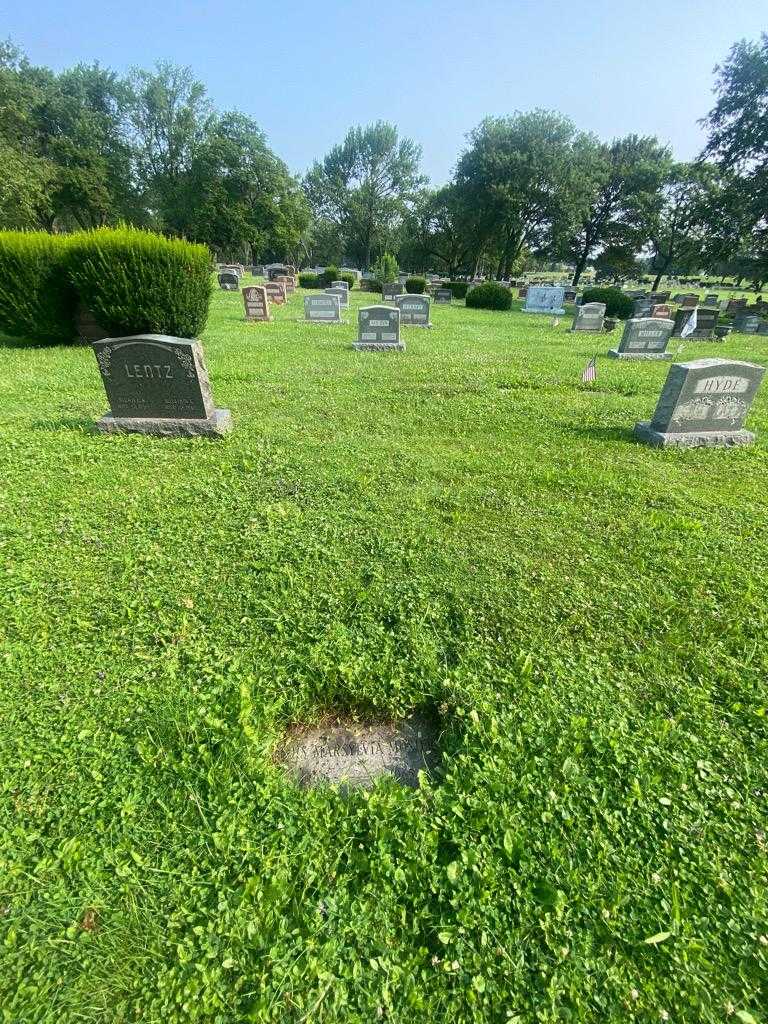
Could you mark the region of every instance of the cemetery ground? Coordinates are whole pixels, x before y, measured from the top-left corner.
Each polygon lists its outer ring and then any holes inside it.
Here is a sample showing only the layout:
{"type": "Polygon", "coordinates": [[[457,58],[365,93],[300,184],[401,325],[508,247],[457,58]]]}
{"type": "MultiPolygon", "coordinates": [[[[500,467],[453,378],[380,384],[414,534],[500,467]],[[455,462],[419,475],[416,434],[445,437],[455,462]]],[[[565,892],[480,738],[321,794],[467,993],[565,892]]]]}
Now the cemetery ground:
{"type": "MultiPolygon", "coordinates": [[[[0,703],[3,727],[0,742],[0,1020],[11,1022],[310,1022],[759,1021],[768,1005],[768,743],[766,709],[768,395],[759,393],[748,422],[757,443],[741,450],[657,451],[634,442],[632,426],[652,413],[669,365],[598,360],[597,383],[581,384],[580,369],[621,335],[576,335],[540,316],[432,305],[432,330],[404,327],[405,354],[353,353],[357,308],[376,299],[353,290],[344,326],[304,324],[301,288],[269,323],[245,324],[241,294],[216,291],[203,343],[216,403],[233,411],[234,431],[222,441],[98,435],[92,425],[107,407],[95,359],[88,347],[24,348],[0,342],[0,703]],[[442,768],[415,791],[381,779],[371,792],[297,788],[273,754],[286,726],[344,712],[368,718],[397,716],[427,707],[442,729],[442,768]]],[[[680,360],[715,354],[766,364],[766,338],[733,334],[724,343],[686,342],[680,360]]]]}

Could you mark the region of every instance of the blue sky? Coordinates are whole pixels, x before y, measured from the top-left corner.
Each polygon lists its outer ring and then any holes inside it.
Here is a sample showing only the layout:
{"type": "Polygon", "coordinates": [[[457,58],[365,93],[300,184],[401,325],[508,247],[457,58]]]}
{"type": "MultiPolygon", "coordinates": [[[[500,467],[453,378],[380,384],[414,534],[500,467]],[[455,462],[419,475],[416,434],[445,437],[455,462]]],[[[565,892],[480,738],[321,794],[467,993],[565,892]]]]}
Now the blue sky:
{"type": "Polygon", "coordinates": [[[739,38],[756,39],[768,26],[767,0],[615,0],[515,2],[499,0],[399,0],[340,2],[290,0],[286,3],[230,0],[174,4],[165,0],[130,0],[119,5],[97,0],[42,0],[4,12],[2,31],[25,50],[32,61],[58,69],[95,59],[121,72],[166,58],[192,67],[220,109],[240,109],[261,124],[273,149],[298,173],[343,137],[349,126],[387,118],[423,146],[423,168],[436,184],[447,179],[469,131],[484,117],[540,107],[557,110],[571,117],[578,127],[606,139],[631,132],[659,135],[682,160],[696,155],[704,138],[696,122],[712,105],[713,67],[739,38]]]}

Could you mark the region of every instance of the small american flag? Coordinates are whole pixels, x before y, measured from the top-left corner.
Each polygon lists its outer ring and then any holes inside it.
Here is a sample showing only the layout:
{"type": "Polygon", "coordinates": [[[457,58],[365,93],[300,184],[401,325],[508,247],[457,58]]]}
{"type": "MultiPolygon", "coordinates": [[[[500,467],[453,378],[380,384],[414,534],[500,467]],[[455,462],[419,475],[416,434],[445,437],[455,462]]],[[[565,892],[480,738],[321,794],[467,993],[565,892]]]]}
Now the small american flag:
{"type": "Polygon", "coordinates": [[[581,381],[584,383],[594,382],[596,379],[596,360],[597,356],[595,355],[590,360],[582,372],[581,377],[581,381]]]}

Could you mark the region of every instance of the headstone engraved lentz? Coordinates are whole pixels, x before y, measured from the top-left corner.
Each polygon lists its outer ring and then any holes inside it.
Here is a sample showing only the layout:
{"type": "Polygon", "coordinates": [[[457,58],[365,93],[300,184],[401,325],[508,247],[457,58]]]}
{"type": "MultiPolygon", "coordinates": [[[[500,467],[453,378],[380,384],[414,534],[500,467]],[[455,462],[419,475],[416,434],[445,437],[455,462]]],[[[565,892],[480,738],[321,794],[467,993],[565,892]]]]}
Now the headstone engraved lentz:
{"type": "Polygon", "coordinates": [[[546,313],[552,315],[562,315],[566,312],[563,305],[564,301],[565,288],[561,286],[530,286],[527,291],[526,300],[522,311],[536,313],[546,313]]]}
{"type": "Polygon", "coordinates": [[[97,429],[106,433],[125,432],[143,433],[164,436],[219,436],[231,429],[230,410],[215,408],[200,341],[148,334],[122,338],[110,338],[94,342],[93,347],[111,410],[97,422],[97,429]]]}
{"type": "Polygon", "coordinates": [[[399,722],[333,724],[292,730],[279,749],[277,758],[300,786],[338,785],[344,789],[372,787],[379,776],[389,775],[402,784],[416,788],[419,784],[419,772],[431,772],[439,763],[438,731],[435,724],[426,716],[416,714],[399,722]]]}
{"type": "Polygon", "coordinates": [[[430,299],[424,295],[404,294],[397,297],[395,301],[400,312],[400,319],[401,325],[432,327],[429,319],[430,311],[430,299]]]}
{"type": "Polygon", "coordinates": [[[394,307],[381,305],[361,308],[358,313],[358,340],[352,345],[356,350],[365,351],[405,351],[405,346],[400,340],[400,310],[394,307]]]}
{"type": "Polygon", "coordinates": [[[344,308],[349,308],[349,290],[345,287],[333,286],[325,289],[324,292],[327,295],[337,296],[341,307],[344,308]]]}
{"type": "Polygon", "coordinates": [[[223,290],[236,291],[240,289],[240,276],[233,270],[226,270],[220,272],[218,275],[218,281],[220,286],[223,290]]]}
{"type": "Polygon", "coordinates": [[[339,295],[305,295],[304,301],[305,319],[312,322],[341,323],[339,295]]]}
{"type": "Polygon", "coordinates": [[[706,358],[671,366],[652,420],[635,424],[635,435],[639,440],[656,447],[732,446],[750,444],[755,436],[742,427],[765,373],[765,368],[752,363],[714,358],[706,358]]]}
{"type": "Polygon", "coordinates": [[[437,304],[452,304],[453,293],[451,289],[439,288],[434,291],[434,299],[437,304]]]}
{"type": "Polygon", "coordinates": [[[583,304],[577,308],[576,313],[572,327],[572,330],[578,332],[599,332],[603,330],[606,307],[604,303],[594,302],[583,304]]]}
{"type": "Polygon", "coordinates": [[[665,351],[672,333],[673,321],[650,317],[630,319],[626,322],[621,340],[617,348],[609,350],[608,355],[614,358],[629,360],[667,360],[672,358],[672,354],[665,351]]]}
{"type": "Polygon", "coordinates": [[[286,294],[284,284],[280,282],[268,280],[265,284],[264,287],[270,302],[280,305],[286,303],[286,294]]]}
{"type": "Polygon", "coordinates": [[[249,321],[269,321],[270,319],[266,287],[261,286],[246,286],[242,291],[245,309],[245,318],[249,321]]]}

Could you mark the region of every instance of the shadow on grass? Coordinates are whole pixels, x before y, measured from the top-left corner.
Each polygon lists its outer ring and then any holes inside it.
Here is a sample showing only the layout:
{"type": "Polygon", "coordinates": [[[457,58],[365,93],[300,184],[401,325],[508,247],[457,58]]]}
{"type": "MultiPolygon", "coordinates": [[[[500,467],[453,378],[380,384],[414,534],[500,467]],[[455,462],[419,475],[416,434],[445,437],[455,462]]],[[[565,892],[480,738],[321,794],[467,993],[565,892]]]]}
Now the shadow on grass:
{"type": "Polygon", "coordinates": [[[71,342],[64,342],[57,340],[22,337],[13,337],[0,334],[0,349],[8,349],[19,350],[32,349],[39,350],[43,349],[68,348],[85,348],[89,346],[88,342],[73,341],[71,342]]]}

